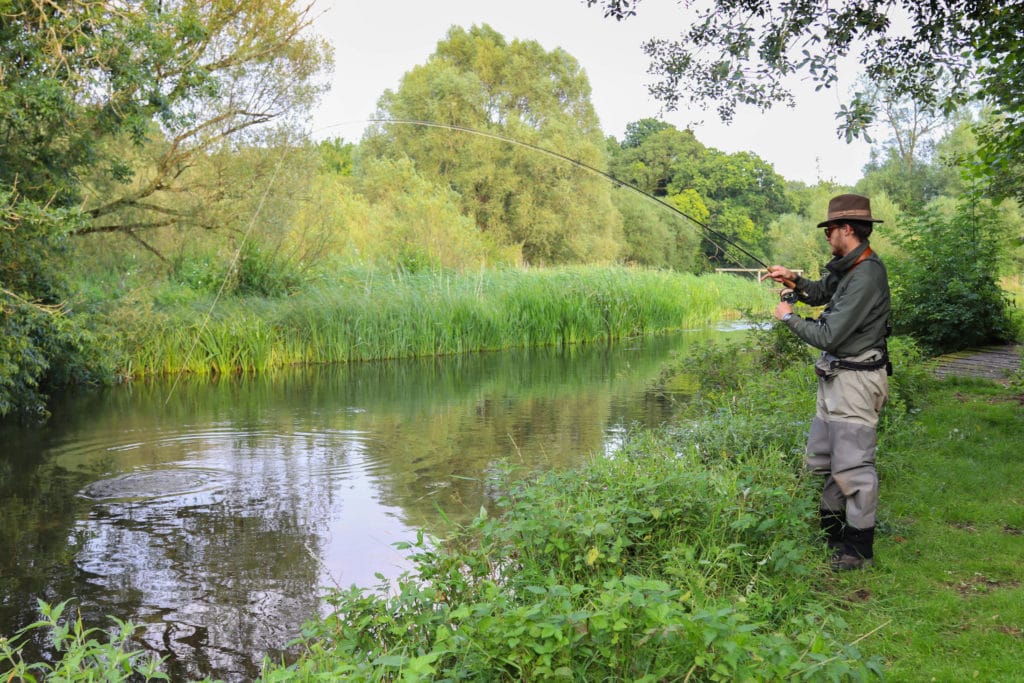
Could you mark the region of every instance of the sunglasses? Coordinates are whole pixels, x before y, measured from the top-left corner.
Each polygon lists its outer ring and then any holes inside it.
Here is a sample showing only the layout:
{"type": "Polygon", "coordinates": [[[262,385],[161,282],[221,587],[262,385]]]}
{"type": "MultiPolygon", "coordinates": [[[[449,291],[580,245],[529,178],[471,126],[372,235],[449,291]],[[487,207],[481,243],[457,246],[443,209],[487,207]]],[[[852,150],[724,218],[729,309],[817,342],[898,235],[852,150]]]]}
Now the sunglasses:
{"type": "Polygon", "coordinates": [[[834,224],[830,224],[823,228],[827,239],[830,238],[832,232],[837,229],[844,227],[846,224],[836,223],[834,224]]]}

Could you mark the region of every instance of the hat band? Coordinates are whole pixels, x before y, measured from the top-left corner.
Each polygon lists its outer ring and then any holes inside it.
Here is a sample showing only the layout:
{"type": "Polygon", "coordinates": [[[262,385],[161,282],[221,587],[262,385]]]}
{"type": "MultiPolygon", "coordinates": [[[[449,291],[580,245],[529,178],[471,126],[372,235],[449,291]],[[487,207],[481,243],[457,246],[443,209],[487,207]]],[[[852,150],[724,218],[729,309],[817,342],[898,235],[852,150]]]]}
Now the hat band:
{"type": "Polygon", "coordinates": [[[874,220],[869,213],[862,210],[848,210],[844,211],[837,211],[829,213],[829,221],[838,218],[859,217],[868,220],[874,220]]]}

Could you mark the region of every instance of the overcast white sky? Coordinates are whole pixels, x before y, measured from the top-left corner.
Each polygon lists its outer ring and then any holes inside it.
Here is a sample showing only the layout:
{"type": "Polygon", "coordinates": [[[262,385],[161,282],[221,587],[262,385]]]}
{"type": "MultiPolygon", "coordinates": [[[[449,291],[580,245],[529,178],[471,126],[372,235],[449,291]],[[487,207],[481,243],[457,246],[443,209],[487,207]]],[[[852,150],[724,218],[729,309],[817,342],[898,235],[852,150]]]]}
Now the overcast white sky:
{"type": "Polygon", "coordinates": [[[660,107],[646,91],[652,77],[647,74],[648,60],[640,45],[650,37],[676,37],[685,26],[686,16],[674,0],[642,0],[635,18],[622,22],[604,18],[600,7],[587,8],[582,0],[317,0],[317,31],[335,46],[335,71],[331,87],[314,116],[314,137],[339,137],[358,142],[383,90],[397,88],[403,74],[429,57],[452,25],[488,24],[508,39],[535,40],[548,50],[560,47],[575,57],[586,72],[592,87],[592,100],[605,133],[621,139],[627,123],[646,117],[662,118],[680,128],[692,127],[701,143],[727,152],[752,151],[767,161],[785,178],[813,183],[826,179],[849,185],[858,180],[870,149],[863,141],[848,145],[836,138],[834,113],[857,77],[853,72],[843,74],[839,87],[816,94],[811,86],[800,87],[795,109],[780,107],[765,113],[752,109],[739,111],[730,127],[719,123],[714,111],[677,111],[660,117],[660,107]]]}

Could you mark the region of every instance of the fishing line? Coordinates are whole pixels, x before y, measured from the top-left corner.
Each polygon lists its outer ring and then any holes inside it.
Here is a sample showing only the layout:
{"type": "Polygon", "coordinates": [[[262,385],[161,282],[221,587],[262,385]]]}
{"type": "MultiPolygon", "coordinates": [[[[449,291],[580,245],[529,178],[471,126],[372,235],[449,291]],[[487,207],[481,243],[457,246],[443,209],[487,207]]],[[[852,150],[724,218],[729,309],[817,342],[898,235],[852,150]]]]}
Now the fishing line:
{"type": "Polygon", "coordinates": [[[422,120],[377,118],[365,120],[369,123],[410,125],[456,131],[477,135],[495,140],[528,148],[562,160],[606,178],[616,185],[630,189],[656,202],[678,214],[703,230],[706,238],[728,258],[741,267],[746,266],[730,256],[728,252],[716,239],[734,248],[763,268],[768,269],[768,265],[730,237],[688,214],[677,207],[641,189],[606,172],[559,152],[528,142],[489,132],[453,124],[446,124],[422,120]]]}
{"type": "Polygon", "coordinates": [[[276,165],[244,232],[219,288],[199,328],[196,332],[191,346],[168,392],[164,405],[167,406],[199,342],[201,335],[207,326],[218,303],[236,269],[243,248],[263,208],[290,149],[286,147],[282,153],[276,165]]]}
{"type": "MultiPolygon", "coordinates": [[[[665,207],[699,227],[705,234],[705,238],[725,256],[740,266],[744,265],[730,255],[727,249],[720,242],[729,245],[765,269],[769,266],[730,237],[688,214],[677,207],[609,173],[561,153],[536,144],[494,133],[463,126],[422,120],[373,118],[325,126],[321,130],[357,123],[408,125],[462,132],[530,149],[569,163],[603,177],[618,186],[627,188],[665,207]]],[[[168,404],[181,379],[206,327],[235,270],[243,248],[252,231],[287,156],[288,147],[281,155],[250,219],[219,288],[196,333],[192,343],[166,397],[164,405],[168,404]]]]}

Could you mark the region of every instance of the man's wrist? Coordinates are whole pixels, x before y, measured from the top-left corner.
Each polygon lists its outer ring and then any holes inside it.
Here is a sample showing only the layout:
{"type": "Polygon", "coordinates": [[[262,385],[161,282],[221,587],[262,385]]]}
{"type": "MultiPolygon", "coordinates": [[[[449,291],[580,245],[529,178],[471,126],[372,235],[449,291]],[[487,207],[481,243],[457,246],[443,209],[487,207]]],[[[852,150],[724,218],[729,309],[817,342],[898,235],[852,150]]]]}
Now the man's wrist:
{"type": "Polygon", "coordinates": [[[789,319],[793,317],[794,314],[791,312],[787,312],[781,319],[782,322],[788,322],[789,319]]]}

